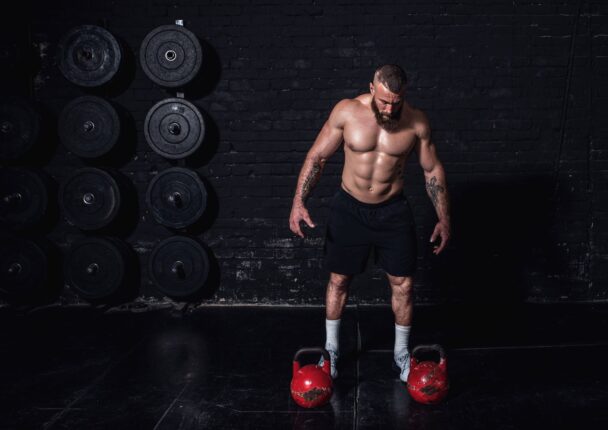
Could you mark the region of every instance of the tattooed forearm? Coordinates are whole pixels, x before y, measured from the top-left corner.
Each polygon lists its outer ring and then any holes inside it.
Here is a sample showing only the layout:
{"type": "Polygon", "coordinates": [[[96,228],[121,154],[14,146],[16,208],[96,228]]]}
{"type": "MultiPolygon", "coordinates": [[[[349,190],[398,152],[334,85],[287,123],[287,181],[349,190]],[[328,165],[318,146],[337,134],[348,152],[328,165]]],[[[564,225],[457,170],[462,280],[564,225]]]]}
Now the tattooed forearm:
{"type": "Polygon", "coordinates": [[[325,160],[321,158],[316,157],[314,158],[308,158],[305,162],[299,177],[297,189],[296,188],[295,202],[303,204],[310,194],[315,185],[319,182],[320,178],[325,162],[325,160]]]}
{"type": "Polygon", "coordinates": [[[315,161],[312,166],[312,168],[304,180],[301,189],[301,195],[302,201],[305,201],[309,195],[313,187],[317,184],[319,180],[322,167],[319,162],[315,161]]]}
{"type": "Polygon", "coordinates": [[[439,193],[445,193],[445,187],[438,183],[437,179],[434,175],[431,179],[426,182],[426,188],[429,196],[434,206],[437,207],[439,200],[439,193]]]}
{"type": "Polygon", "coordinates": [[[434,206],[439,220],[441,221],[450,222],[450,206],[449,197],[445,181],[442,173],[440,171],[439,177],[434,174],[428,175],[425,185],[427,192],[434,206]]]}

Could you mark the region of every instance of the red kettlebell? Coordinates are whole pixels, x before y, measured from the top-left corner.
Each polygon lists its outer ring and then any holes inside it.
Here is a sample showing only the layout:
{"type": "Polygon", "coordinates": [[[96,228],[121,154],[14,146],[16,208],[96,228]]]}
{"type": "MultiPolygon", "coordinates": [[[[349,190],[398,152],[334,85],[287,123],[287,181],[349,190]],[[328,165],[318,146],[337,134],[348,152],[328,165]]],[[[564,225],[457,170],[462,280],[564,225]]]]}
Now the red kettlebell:
{"type": "Polygon", "coordinates": [[[295,354],[293,362],[293,374],[291,384],[291,393],[292,397],[297,404],[305,408],[311,408],[323,405],[329,401],[333,391],[333,385],[330,373],[330,356],[327,350],[317,347],[315,348],[302,348],[295,354]],[[298,360],[301,355],[310,353],[323,354],[324,362],[322,367],[315,364],[311,364],[301,367],[298,360]]]}
{"type": "Polygon", "coordinates": [[[449,383],[447,375],[447,358],[445,352],[441,346],[437,344],[431,345],[420,345],[414,348],[411,355],[410,367],[410,371],[407,382],[407,388],[412,398],[418,402],[426,404],[435,404],[440,402],[447,394],[449,387],[449,383]],[[419,362],[415,355],[422,351],[435,351],[439,352],[440,359],[438,363],[431,361],[425,361],[419,362]]]}

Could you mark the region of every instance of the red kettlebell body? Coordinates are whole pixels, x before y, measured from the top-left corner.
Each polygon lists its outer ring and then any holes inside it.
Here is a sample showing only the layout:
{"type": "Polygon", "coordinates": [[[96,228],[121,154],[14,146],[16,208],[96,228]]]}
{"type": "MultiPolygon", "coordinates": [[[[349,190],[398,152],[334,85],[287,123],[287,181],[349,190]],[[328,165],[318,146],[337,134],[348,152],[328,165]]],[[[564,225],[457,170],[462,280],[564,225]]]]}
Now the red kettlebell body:
{"type": "Polygon", "coordinates": [[[413,349],[410,365],[410,372],[408,377],[407,386],[409,392],[412,398],[418,402],[426,404],[432,404],[439,403],[442,399],[446,397],[449,387],[449,383],[447,373],[447,359],[444,350],[440,345],[435,344],[433,345],[420,345],[413,349]],[[439,363],[431,361],[425,361],[419,362],[415,355],[422,351],[435,351],[439,352],[440,358],[439,363]]]}
{"type": "Polygon", "coordinates": [[[293,362],[293,374],[291,384],[291,393],[292,397],[297,404],[305,408],[311,408],[323,405],[329,401],[333,391],[333,385],[330,373],[330,357],[328,351],[322,348],[303,348],[296,353],[293,362]],[[322,354],[324,358],[324,362],[322,367],[312,364],[301,367],[298,360],[300,356],[308,353],[313,353],[322,354]]]}

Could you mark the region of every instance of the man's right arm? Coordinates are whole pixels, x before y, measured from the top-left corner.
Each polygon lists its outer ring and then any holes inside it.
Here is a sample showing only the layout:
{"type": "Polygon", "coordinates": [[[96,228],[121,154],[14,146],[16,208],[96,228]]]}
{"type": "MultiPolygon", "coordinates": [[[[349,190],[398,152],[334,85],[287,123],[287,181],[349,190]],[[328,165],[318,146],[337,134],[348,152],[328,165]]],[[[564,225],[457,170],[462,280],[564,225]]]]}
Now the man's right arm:
{"type": "Polygon", "coordinates": [[[312,190],[319,180],[326,162],[336,151],[341,145],[343,138],[343,133],[346,115],[345,111],[352,100],[342,100],[335,106],[316,139],[312,147],[308,152],[299,176],[290,216],[290,227],[292,231],[300,237],[304,237],[300,227],[300,221],[304,221],[311,227],[315,227],[304,205],[312,190]]]}

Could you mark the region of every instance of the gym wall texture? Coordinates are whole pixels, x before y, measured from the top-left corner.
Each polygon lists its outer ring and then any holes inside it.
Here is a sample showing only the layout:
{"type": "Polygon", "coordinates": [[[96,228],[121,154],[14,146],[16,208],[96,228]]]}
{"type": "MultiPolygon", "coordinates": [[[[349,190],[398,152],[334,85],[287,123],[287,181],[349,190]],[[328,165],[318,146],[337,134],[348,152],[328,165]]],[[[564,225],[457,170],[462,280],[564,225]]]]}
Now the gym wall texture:
{"type": "MultiPolygon", "coordinates": [[[[340,100],[366,92],[374,66],[389,62],[402,65],[410,77],[406,100],[429,115],[436,145],[446,171],[452,206],[452,242],[440,257],[433,256],[427,243],[437,218],[425,191],[422,171],[414,156],[408,162],[405,192],[414,209],[418,229],[419,259],[414,295],[417,303],[534,301],[539,302],[608,301],[608,93],[608,4],[604,1],[513,0],[323,1],[240,0],[202,1],[125,0],[121,1],[55,1],[28,4],[24,17],[3,30],[3,38],[19,46],[22,64],[3,64],[2,92],[32,96],[55,121],[63,108],[74,98],[93,94],[107,98],[127,113],[132,134],[123,155],[103,165],[121,171],[137,190],[136,221],[114,235],[125,240],[136,253],[142,269],[136,296],[152,301],[163,296],[151,283],[146,267],[153,246],[177,232],[159,224],[151,217],[145,201],[146,187],[159,171],[181,164],[200,173],[210,198],[203,224],[185,233],[207,245],[215,272],[201,300],[207,303],[323,304],[328,273],[322,267],[323,234],[329,202],[340,183],[343,154],[340,150],[329,162],[307,205],[317,226],[303,240],[290,233],[288,220],[297,177],[307,152],[333,106],[340,100]],[[146,77],[139,61],[139,48],[145,36],[156,27],[178,20],[198,36],[203,48],[203,64],[197,81],[183,89],[184,97],[205,113],[207,133],[200,152],[180,164],[152,152],[144,137],[143,126],[147,111],[160,100],[175,96],[175,90],[163,89],[146,77]],[[102,25],[124,44],[125,61],[120,80],[98,91],[74,86],[60,74],[55,56],[59,39],[72,27],[84,24],[102,25]],[[23,53],[33,48],[33,62],[23,53]]],[[[43,147],[30,165],[42,167],[59,185],[77,168],[90,165],[66,150],[52,129],[42,136],[43,147]]],[[[383,273],[370,262],[367,272],[355,279],[349,303],[390,303],[389,287],[383,273]]],[[[84,235],[60,214],[52,227],[42,233],[65,254],[73,241],[84,235]]],[[[60,292],[66,302],[81,300],[67,287],[60,292]]]]}

